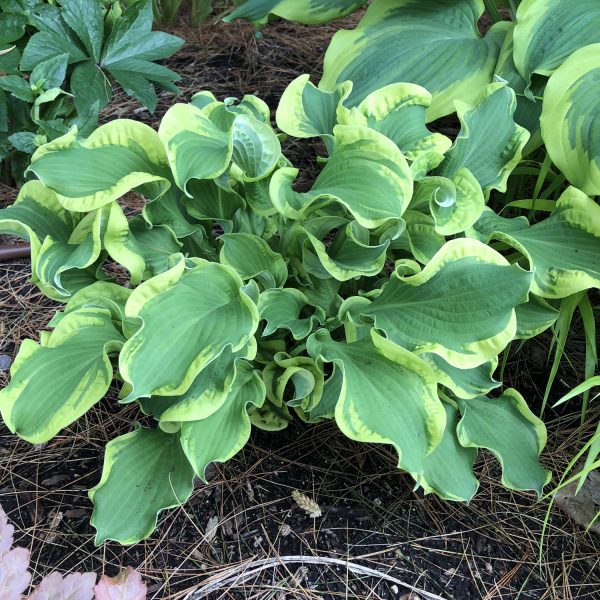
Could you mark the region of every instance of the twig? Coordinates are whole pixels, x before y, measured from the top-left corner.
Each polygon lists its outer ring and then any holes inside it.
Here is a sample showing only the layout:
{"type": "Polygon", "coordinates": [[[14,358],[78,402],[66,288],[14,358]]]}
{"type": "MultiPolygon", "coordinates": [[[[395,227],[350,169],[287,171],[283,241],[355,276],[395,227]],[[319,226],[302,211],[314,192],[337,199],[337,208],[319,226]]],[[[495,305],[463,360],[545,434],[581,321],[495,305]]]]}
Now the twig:
{"type": "Polygon", "coordinates": [[[227,586],[244,582],[262,571],[288,563],[319,564],[331,564],[343,567],[354,574],[380,578],[408,589],[424,598],[431,600],[446,600],[442,597],[415,587],[407,583],[373,569],[354,563],[329,557],[291,556],[280,556],[282,557],[271,558],[254,561],[249,561],[246,565],[250,570],[241,571],[241,566],[229,568],[219,575],[209,579],[215,579],[206,583],[200,588],[187,595],[184,600],[199,600],[206,597],[210,593],[227,586]]]}

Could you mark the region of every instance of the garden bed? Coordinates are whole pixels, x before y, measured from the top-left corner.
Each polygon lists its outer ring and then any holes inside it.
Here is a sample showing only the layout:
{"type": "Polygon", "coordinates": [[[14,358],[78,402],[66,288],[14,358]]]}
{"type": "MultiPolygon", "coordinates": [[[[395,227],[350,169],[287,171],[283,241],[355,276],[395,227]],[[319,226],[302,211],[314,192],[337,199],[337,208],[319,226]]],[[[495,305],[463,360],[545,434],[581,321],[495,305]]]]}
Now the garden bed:
{"type": "MultiPolygon", "coordinates": [[[[79,421],[45,445],[31,447],[2,428],[0,439],[0,501],[17,528],[16,544],[30,548],[35,581],[52,570],[91,570],[113,574],[126,564],[138,568],[148,583],[150,598],[182,598],[205,581],[224,582],[209,598],[399,598],[410,592],[390,577],[445,598],[467,599],[534,598],[595,598],[600,585],[598,540],[554,509],[542,539],[547,504],[531,494],[509,492],[500,485],[498,464],[485,453],[476,466],[482,487],[471,505],[449,503],[412,491],[412,480],[395,469],[396,454],[388,447],[356,445],[329,424],[306,427],[298,422],[279,434],[254,432],[249,445],[226,465],[216,465],[209,485],[199,485],[187,505],[161,514],[158,528],[145,543],[129,547],[108,543],[96,549],[89,521],[92,507],[85,491],[98,482],[104,447],[109,440],[129,430],[138,408],[116,404],[116,389],[79,421]],[[318,502],[323,516],[313,520],[291,499],[296,488],[318,502]],[[382,576],[356,575],[348,562],[378,571],[382,576]],[[283,558],[300,555],[324,560],[305,566],[283,558]],[[250,576],[255,560],[274,559],[268,567],[250,576]],[[239,581],[231,583],[231,567],[238,567],[239,581]],[[537,560],[543,538],[542,561],[537,560]]],[[[207,88],[220,98],[256,92],[274,109],[283,90],[299,73],[308,72],[318,81],[323,53],[334,30],[357,16],[327,27],[305,27],[284,22],[270,26],[259,40],[250,25],[206,26],[200,32],[178,28],[177,34],[187,39],[186,47],[167,64],[182,75],[182,101],[207,88]]],[[[22,338],[33,337],[48,321],[56,306],[28,283],[28,260],[0,263],[0,354],[13,357],[22,338]]],[[[520,390],[536,412],[545,386],[548,336],[533,340],[510,356],[505,373],[506,382],[520,390]]],[[[548,414],[549,443],[541,459],[556,475],[562,473],[575,449],[591,435],[599,414],[588,420],[588,431],[580,430],[576,403],[567,406],[574,414],[548,414]]],[[[163,95],[154,116],[122,95],[103,114],[103,121],[126,117],[156,125],[174,98],[163,95]]],[[[571,363],[556,378],[556,398],[583,379],[582,342],[573,334],[567,353],[571,363]]],[[[304,159],[308,141],[284,148],[310,181],[317,167],[304,159]]],[[[14,200],[14,190],[0,188],[2,206],[14,200]]],[[[7,384],[8,372],[1,370],[0,386],[7,384]]],[[[439,125],[447,133],[454,125],[449,121],[439,125]]]]}

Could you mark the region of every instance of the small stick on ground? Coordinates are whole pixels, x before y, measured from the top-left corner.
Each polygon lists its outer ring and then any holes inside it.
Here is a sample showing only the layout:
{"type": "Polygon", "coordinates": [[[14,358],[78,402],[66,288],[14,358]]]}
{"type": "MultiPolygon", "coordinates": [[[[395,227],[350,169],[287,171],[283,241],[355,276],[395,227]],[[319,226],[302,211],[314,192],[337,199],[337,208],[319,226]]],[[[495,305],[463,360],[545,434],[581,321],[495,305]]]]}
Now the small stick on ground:
{"type": "Polygon", "coordinates": [[[247,570],[240,573],[240,565],[226,570],[219,575],[209,579],[213,579],[200,588],[186,596],[184,600],[199,600],[206,597],[210,593],[231,585],[242,583],[246,581],[262,571],[290,563],[315,564],[320,565],[324,564],[340,566],[357,575],[376,577],[405,588],[418,595],[429,600],[446,600],[440,596],[415,587],[389,575],[361,565],[330,557],[288,556],[283,556],[260,560],[246,562],[247,570]]]}

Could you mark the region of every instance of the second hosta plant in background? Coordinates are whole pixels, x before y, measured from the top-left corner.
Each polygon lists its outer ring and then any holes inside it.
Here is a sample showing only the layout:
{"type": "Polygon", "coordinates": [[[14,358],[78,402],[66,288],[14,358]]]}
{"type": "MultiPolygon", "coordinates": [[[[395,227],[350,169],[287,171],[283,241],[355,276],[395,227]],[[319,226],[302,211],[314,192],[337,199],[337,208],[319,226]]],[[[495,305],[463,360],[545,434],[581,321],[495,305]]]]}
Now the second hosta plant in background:
{"type": "Polygon", "coordinates": [[[0,212],[1,228],[31,240],[33,280],[46,295],[65,303],[37,342],[24,341],[13,365],[11,382],[0,394],[0,412],[9,429],[33,444],[48,441],[102,399],[115,379],[120,385],[120,403],[135,403],[156,422],[152,428],[132,423],[132,430],[107,444],[101,481],[90,492],[97,543],[109,539],[132,544],[153,532],[159,511],[185,502],[209,463],[226,461],[243,448],[253,427],[279,431],[295,417],[312,424],[330,418],[353,440],[393,445],[399,464],[425,490],[453,500],[470,500],[479,485],[472,468],[479,449],[488,449],[500,460],[504,486],[540,493],[550,476],[537,459],[546,442],[544,427],[518,392],[493,379],[499,355],[512,340],[532,337],[555,323],[555,301],[599,284],[596,262],[600,244],[600,208],[577,188],[567,188],[546,220],[505,219],[486,205],[492,189],[502,192],[530,134],[514,122],[515,94],[503,83],[490,84],[472,102],[459,104],[461,130],[455,142],[425,127],[431,95],[417,84],[390,84],[367,95],[359,104],[351,106],[352,84],[344,81],[333,91],[317,90],[304,75],[287,88],[277,114],[278,127],[293,137],[321,137],[329,153],[316,180],[298,192],[301,175],[285,156],[265,104],[254,96],[220,102],[207,92],[169,110],[157,131],[129,119],[112,122],[82,140],[74,130],[36,150],[30,170],[39,180],[26,183],[14,205],[0,212]],[[126,205],[131,191],[146,199],[142,212],[131,217],[126,205]],[[117,263],[128,277],[117,284],[105,273],[117,263]]]}

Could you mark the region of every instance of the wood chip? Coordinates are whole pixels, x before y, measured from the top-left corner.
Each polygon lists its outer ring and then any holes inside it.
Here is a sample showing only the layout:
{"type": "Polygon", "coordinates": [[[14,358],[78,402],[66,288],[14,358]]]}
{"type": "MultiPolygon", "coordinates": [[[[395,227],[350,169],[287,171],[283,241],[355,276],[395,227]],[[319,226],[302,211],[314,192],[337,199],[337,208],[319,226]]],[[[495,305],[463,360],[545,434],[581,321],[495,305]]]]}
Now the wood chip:
{"type": "Polygon", "coordinates": [[[578,524],[583,527],[596,534],[600,534],[600,520],[594,520],[597,514],[600,510],[600,473],[596,471],[592,471],[588,475],[580,491],[577,494],[578,478],[558,491],[555,496],[555,502],[558,507],[578,524]]]}
{"type": "Polygon", "coordinates": [[[69,477],[66,475],[62,474],[60,475],[56,475],[45,479],[41,481],[41,485],[48,487],[53,487],[61,483],[68,481],[69,477]]]}
{"type": "Polygon", "coordinates": [[[207,544],[211,544],[214,540],[218,532],[219,526],[219,520],[218,516],[212,516],[208,521],[206,526],[205,531],[204,537],[207,544]]]}

